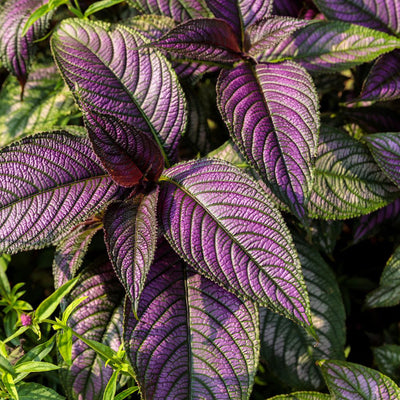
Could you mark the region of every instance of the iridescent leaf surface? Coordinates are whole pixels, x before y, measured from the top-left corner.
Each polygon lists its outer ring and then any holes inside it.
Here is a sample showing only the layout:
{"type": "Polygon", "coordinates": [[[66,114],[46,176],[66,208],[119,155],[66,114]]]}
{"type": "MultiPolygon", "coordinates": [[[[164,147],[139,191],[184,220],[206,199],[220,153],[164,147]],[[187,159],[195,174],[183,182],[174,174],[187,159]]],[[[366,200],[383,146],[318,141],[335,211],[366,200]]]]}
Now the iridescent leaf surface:
{"type": "Polygon", "coordinates": [[[336,400],[361,400],[365,399],[372,400],[397,400],[400,395],[400,389],[391,379],[375,370],[353,363],[341,361],[324,361],[322,365],[322,370],[329,390],[336,400]]]}
{"type": "Polygon", "coordinates": [[[332,398],[330,395],[317,392],[296,392],[290,394],[284,395],[280,395],[269,398],[266,400],[332,400],[332,398]]]}
{"type": "Polygon", "coordinates": [[[395,251],[387,263],[381,276],[378,288],[374,290],[367,295],[365,304],[368,308],[387,307],[394,306],[400,304],[400,247],[397,247],[395,251]]]}
{"type": "Polygon", "coordinates": [[[374,361],[380,371],[394,380],[398,385],[400,381],[400,346],[392,344],[386,344],[378,347],[372,348],[374,357],[374,361]]]}
{"type": "Polygon", "coordinates": [[[249,161],[265,181],[271,185],[274,192],[300,219],[305,215],[304,206],[308,199],[312,187],[313,173],[313,161],[317,146],[319,123],[318,100],[312,79],[303,68],[291,62],[275,64],[260,64],[252,66],[242,64],[231,70],[221,72],[217,86],[217,100],[222,116],[230,131],[232,138],[249,161]]]}
{"type": "Polygon", "coordinates": [[[55,290],[57,289],[69,280],[75,277],[76,273],[81,266],[88,247],[95,233],[101,229],[102,225],[100,219],[94,218],[83,222],[74,227],[62,241],[57,245],[53,261],[53,273],[55,290]]]}
{"type": "Polygon", "coordinates": [[[339,71],[347,69],[365,62],[371,61],[381,54],[385,53],[400,47],[400,39],[382,32],[360,26],[338,21],[318,21],[310,24],[305,27],[298,30],[290,37],[283,41],[269,52],[265,52],[257,61],[270,62],[274,62],[289,59],[299,62],[310,71],[321,72],[328,71],[339,71]]]}
{"type": "Polygon", "coordinates": [[[92,150],[88,139],[70,135],[66,131],[40,134],[25,138],[20,142],[5,148],[0,153],[0,251],[12,253],[22,250],[44,247],[64,237],[71,228],[89,217],[119,195],[120,189],[104,171],[92,150]]]}
{"type": "Polygon", "coordinates": [[[399,167],[400,159],[400,133],[394,133],[389,132],[385,133],[379,133],[363,137],[365,138],[374,158],[387,177],[400,188],[400,171],[399,167]]]}
{"type": "Polygon", "coordinates": [[[143,397],[147,399],[192,399],[247,399],[251,391],[258,362],[259,345],[258,332],[258,311],[255,305],[249,301],[242,302],[235,296],[209,280],[191,271],[165,243],[159,247],[140,301],[137,321],[129,311],[129,304],[126,310],[124,333],[125,348],[136,373],[143,397]]]}
{"type": "Polygon", "coordinates": [[[384,101],[396,99],[400,97],[400,50],[395,50],[380,57],[374,64],[363,86],[362,91],[358,100],[364,101],[369,100],[384,101]]]}
{"type": "Polygon", "coordinates": [[[228,65],[240,60],[242,56],[241,50],[234,32],[232,28],[228,23],[221,19],[212,18],[206,19],[207,18],[191,20],[177,26],[151,45],[153,46],[173,53],[172,54],[185,60],[189,60],[196,61],[196,60],[214,62],[228,65]]]}
{"type": "Polygon", "coordinates": [[[164,160],[160,149],[154,140],[143,132],[115,117],[95,114],[91,112],[85,112],[85,122],[92,145],[95,152],[98,156],[104,167],[118,184],[124,187],[132,187],[143,181],[157,181],[164,167],[164,160]]]}
{"type": "Polygon", "coordinates": [[[293,245],[290,234],[280,213],[264,193],[260,186],[247,175],[232,165],[217,159],[205,159],[179,164],[166,171],[162,179],[164,183],[160,192],[159,213],[166,237],[175,250],[190,264],[202,274],[243,298],[265,305],[305,326],[309,325],[309,312],[308,297],[296,251],[293,245]]]}
{"type": "Polygon", "coordinates": [[[380,169],[365,145],[336,128],[328,127],[322,127],[315,169],[315,181],[309,204],[309,212],[312,217],[326,219],[345,219],[369,213],[392,202],[398,194],[398,189],[388,179],[380,169]]]}
{"type": "Polygon", "coordinates": [[[157,186],[153,191],[146,195],[140,194],[123,202],[114,202],[108,207],[104,217],[104,226],[105,240],[110,259],[117,274],[127,293],[132,304],[133,310],[136,314],[138,302],[146,280],[147,275],[154,257],[157,240],[157,222],[156,213],[159,190],[157,186]]]}
{"type": "Polygon", "coordinates": [[[314,347],[315,341],[300,328],[291,321],[265,309],[261,310],[260,314],[261,326],[261,356],[268,368],[273,374],[281,379],[283,384],[293,389],[316,389],[323,388],[324,384],[320,371],[314,361],[324,358],[344,359],[344,347],[346,339],[345,328],[345,312],[340,291],[334,274],[317,251],[304,241],[294,240],[298,251],[306,285],[309,291],[312,321],[319,340],[318,345],[314,347]]]}
{"type": "Polygon", "coordinates": [[[315,0],[315,3],[328,19],[335,19],[361,25],[371,28],[392,32],[393,34],[400,33],[400,8],[397,0],[315,0]]]}
{"type": "MultiPolygon", "coordinates": [[[[123,301],[124,291],[117,279],[110,263],[97,264],[85,269],[76,287],[65,300],[67,304],[80,297],[88,296],[72,313],[67,324],[75,331],[86,338],[108,345],[113,351],[118,351],[122,341],[123,309],[123,301]]],[[[102,400],[104,390],[111,376],[113,369],[105,364],[95,352],[84,343],[74,336],[72,347],[72,366],[60,370],[62,383],[70,399],[75,400],[102,400]]]]}
{"type": "Polygon", "coordinates": [[[30,27],[25,36],[21,35],[25,24],[31,14],[38,8],[45,3],[45,0],[9,0],[4,3],[0,10],[0,59],[3,65],[17,77],[23,87],[26,81],[34,47],[34,41],[44,35],[48,25],[49,19],[49,15],[41,18],[30,27]]]}
{"type": "Polygon", "coordinates": [[[174,0],[166,2],[165,1],[149,0],[128,0],[129,3],[143,14],[152,14],[170,17],[179,22],[190,19],[210,16],[210,12],[207,7],[206,2],[202,0],[174,0]]]}
{"type": "Polygon", "coordinates": [[[185,129],[186,117],[184,96],[175,74],[164,57],[154,50],[138,48],[146,43],[145,39],[134,30],[120,25],[111,25],[104,23],[74,19],[63,21],[52,37],[52,48],[55,59],[68,85],[75,95],[79,104],[84,104],[84,108],[98,113],[117,117],[152,137],[165,152],[167,157],[173,161],[180,136],[185,129]]]}
{"type": "Polygon", "coordinates": [[[21,89],[19,84],[13,76],[9,76],[3,84],[0,94],[0,147],[10,144],[13,141],[36,131],[49,129],[54,126],[64,126],[76,112],[73,99],[69,91],[65,86],[55,68],[41,66],[30,73],[24,89],[24,97],[22,102],[20,98],[21,94],[21,89]]]}

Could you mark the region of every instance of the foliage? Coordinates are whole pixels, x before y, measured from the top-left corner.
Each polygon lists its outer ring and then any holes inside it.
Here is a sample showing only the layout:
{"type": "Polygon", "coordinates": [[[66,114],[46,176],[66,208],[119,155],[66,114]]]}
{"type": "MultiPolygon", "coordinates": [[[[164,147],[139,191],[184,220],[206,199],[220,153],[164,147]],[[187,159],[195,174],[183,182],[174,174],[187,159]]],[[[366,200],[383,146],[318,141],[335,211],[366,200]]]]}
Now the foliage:
{"type": "Polygon", "coordinates": [[[37,0],[5,0],[0,11],[0,59],[4,69],[0,105],[0,253],[0,303],[3,320],[0,349],[1,397],[15,399],[123,399],[133,395],[148,399],[328,399],[397,399],[400,395],[397,367],[400,335],[386,330],[374,346],[375,363],[352,359],[351,342],[346,346],[346,315],[351,320],[355,288],[371,291],[364,300],[366,309],[399,305],[398,280],[399,236],[386,233],[383,223],[396,221],[400,195],[400,129],[398,125],[400,16],[397,0],[306,1],[266,0],[103,1],[37,0]],[[22,299],[21,284],[10,285],[7,267],[20,253],[52,246],[56,249],[52,268],[55,291],[34,305],[22,299]],[[379,285],[360,269],[350,280],[341,255],[352,247],[357,255],[357,244],[371,236],[391,242],[393,254],[386,265],[379,285]],[[31,381],[31,373],[46,377],[44,382],[31,381]]]}

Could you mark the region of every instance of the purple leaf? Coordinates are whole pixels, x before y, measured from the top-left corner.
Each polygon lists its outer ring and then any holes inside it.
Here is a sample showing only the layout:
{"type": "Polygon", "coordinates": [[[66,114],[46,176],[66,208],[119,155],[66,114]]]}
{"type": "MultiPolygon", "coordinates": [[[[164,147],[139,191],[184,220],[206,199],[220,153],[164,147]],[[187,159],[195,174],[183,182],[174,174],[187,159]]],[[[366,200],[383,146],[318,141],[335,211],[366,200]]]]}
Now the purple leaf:
{"type": "Polygon", "coordinates": [[[302,0],[274,0],[273,5],[273,14],[277,15],[286,16],[299,17],[300,13],[304,6],[304,1],[302,0]]]}
{"type": "Polygon", "coordinates": [[[43,247],[61,239],[77,224],[87,219],[121,194],[121,190],[103,170],[93,152],[88,139],[71,135],[66,132],[61,132],[45,133],[25,138],[20,142],[3,149],[0,154],[0,251],[11,253],[18,251],[43,247]]]}
{"type": "Polygon", "coordinates": [[[312,79],[303,68],[291,62],[285,62],[278,64],[260,64],[252,66],[242,64],[231,70],[221,72],[217,86],[217,99],[222,116],[230,131],[232,138],[249,161],[265,181],[271,184],[274,192],[301,219],[305,213],[304,206],[312,189],[312,166],[317,146],[319,123],[318,100],[312,79]]]}
{"type": "Polygon", "coordinates": [[[17,77],[22,87],[24,87],[27,77],[32,55],[34,48],[34,41],[44,35],[48,25],[49,19],[49,14],[41,18],[30,27],[23,38],[21,34],[25,24],[32,13],[47,1],[43,0],[7,0],[0,10],[0,59],[4,66],[17,77]]]}
{"type": "Polygon", "coordinates": [[[146,195],[140,194],[133,198],[120,202],[114,202],[108,207],[104,217],[104,226],[105,240],[108,252],[114,268],[129,297],[133,307],[133,311],[136,313],[139,298],[143,289],[147,274],[149,270],[154,257],[157,239],[157,222],[156,213],[159,190],[157,186],[153,191],[146,195]]]}
{"type": "Polygon", "coordinates": [[[119,119],[112,116],[99,115],[91,112],[85,112],[85,119],[86,127],[95,152],[101,161],[104,167],[109,173],[116,183],[124,187],[132,187],[143,181],[157,181],[163,170],[163,157],[160,149],[153,139],[141,131],[119,119]]]}
{"type": "MultiPolygon", "coordinates": [[[[108,345],[113,351],[118,351],[122,341],[123,311],[123,301],[124,291],[117,279],[110,263],[104,263],[99,265],[95,264],[85,270],[74,289],[65,300],[67,304],[83,296],[88,296],[72,313],[67,324],[76,332],[84,337],[108,345]]],[[[104,390],[112,374],[113,370],[110,366],[106,366],[96,352],[74,336],[72,347],[72,366],[60,370],[63,385],[70,399],[85,400],[102,400],[104,390]]]]}
{"type": "Polygon", "coordinates": [[[287,38],[298,29],[307,25],[309,21],[294,18],[284,17],[273,17],[269,18],[265,18],[253,25],[246,30],[246,35],[249,41],[249,55],[250,55],[256,58],[261,58],[266,49],[270,49],[274,47],[283,40],[287,38]]]}
{"type": "Polygon", "coordinates": [[[362,101],[371,100],[384,101],[396,99],[400,97],[400,50],[396,50],[382,56],[375,62],[368,75],[359,98],[357,99],[362,101]]]}
{"type": "Polygon", "coordinates": [[[322,371],[328,387],[333,397],[338,400],[356,400],[360,399],[377,400],[395,400],[399,399],[400,393],[400,389],[391,379],[375,370],[353,363],[334,360],[336,361],[323,361],[319,363],[322,365],[322,371]]]}
{"type": "Polygon", "coordinates": [[[155,42],[152,43],[152,46],[171,52],[175,57],[193,61],[206,61],[229,65],[242,59],[242,54],[235,33],[229,24],[221,19],[209,19],[203,18],[185,22],[170,31],[155,42]]]}
{"type": "Polygon", "coordinates": [[[315,0],[315,3],[328,19],[334,19],[365,26],[371,28],[381,30],[395,34],[400,33],[400,8],[398,4],[398,0],[315,0]]]}
{"type": "Polygon", "coordinates": [[[166,158],[173,160],[176,156],[176,151],[179,139],[185,128],[186,121],[185,102],[183,92],[174,73],[165,58],[154,50],[139,48],[146,44],[142,36],[132,29],[123,26],[73,19],[62,21],[52,38],[52,48],[55,59],[67,83],[76,96],[78,103],[83,105],[85,110],[117,117],[152,137],[166,154],[166,158]]]}
{"type": "Polygon", "coordinates": [[[206,17],[210,16],[210,12],[207,8],[204,1],[194,0],[174,0],[168,1],[146,0],[128,0],[129,3],[143,14],[152,14],[170,17],[171,18],[179,22],[195,18],[206,17]]]}
{"type": "Polygon", "coordinates": [[[260,62],[275,62],[290,59],[299,62],[310,71],[320,72],[345,70],[362,63],[374,60],[377,56],[400,47],[400,39],[382,32],[356,25],[337,21],[319,21],[311,23],[305,27],[298,30],[290,37],[284,40],[277,46],[269,51],[264,52],[261,57],[256,59],[260,62]]]}
{"type": "Polygon", "coordinates": [[[259,185],[247,175],[232,165],[217,159],[204,159],[176,165],[165,173],[161,180],[166,181],[160,193],[159,214],[166,237],[177,253],[200,273],[241,297],[265,305],[307,327],[309,323],[308,295],[304,283],[299,262],[290,234],[280,213],[266,196],[259,185]]]}
{"type": "Polygon", "coordinates": [[[229,23],[233,29],[239,42],[241,48],[243,49],[244,45],[244,33],[246,28],[265,17],[267,17],[271,14],[273,1],[269,0],[206,0],[208,6],[215,16],[217,18],[223,19],[229,23]]]}
{"type": "Polygon", "coordinates": [[[165,243],[159,247],[140,301],[138,313],[139,321],[129,314],[129,301],[126,310],[124,333],[125,348],[136,373],[142,396],[147,399],[237,399],[247,399],[250,394],[257,368],[259,348],[258,329],[258,311],[251,301],[242,302],[235,296],[207,279],[191,271],[165,243]]]}
{"type": "Polygon", "coordinates": [[[364,136],[372,154],[377,163],[388,178],[400,188],[400,172],[399,168],[400,162],[400,133],[377,133],[372,135],[364,136]]]}
{"type": "Polygon", "coordinates": [[[74,277],[76,273],[81,266],[88,247],[93,237],[101,228],[102,224],[100,219],[94,217],[89,220],[83,222],[74,227],[62,241],[57,246],[55,252],[53,263],[53,269],[54,285],[56,289],[74,277]]]}
{"type": "Polygon", "coordinates": [[[400,218],[400,197],[392,203],[370,214],[365,215],[360,218],[359,222],[356,227],[354,234],[354,242],[359,242],[381,225],[386,223],[387,224],[393,225],[398,223],[400,218]]]}

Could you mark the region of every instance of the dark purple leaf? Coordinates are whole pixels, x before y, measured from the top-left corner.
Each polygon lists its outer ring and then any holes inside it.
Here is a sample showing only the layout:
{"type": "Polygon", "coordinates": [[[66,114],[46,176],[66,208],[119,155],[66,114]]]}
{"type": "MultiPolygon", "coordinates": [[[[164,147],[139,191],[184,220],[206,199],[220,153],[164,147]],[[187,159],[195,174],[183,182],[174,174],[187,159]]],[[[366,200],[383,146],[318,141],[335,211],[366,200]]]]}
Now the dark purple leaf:
{"type": "Polygon", "coordinates": [[[365,26],[371,28],[381,30],[395,34],[400,33],[400,8],[397,0],[315,0],[315,3],[328,19],[334,19],[365,26]]]}
{"type": "Polygon", "coordinates": [[[62,21],[52,38],[52,46],[55,59],[67,83],[84,109],[98,113],[117,117],[152,137],[166,154],[166,158],[173,160],[176,156],[176,151],[179,139],[185,128],[186,116],[184,95],[175,74],[164,57],[154,50],[143,48],[146,43],[144,38],[134,30],[120,25],[110,25],[103,23],[73,19],[62,21]]]}
{"type": "Polygon", "coordinates": [[[280,213],[266,196],[260,186],[247,175],[232,165],[217,159],[205,159],[179,164],[168,170],[162,178],[165,182],[160,193],[159,214],[166,237],[175,250],[200,273],[243,298],[265,305],[307,327],[309,323],[309,309],[307,292],[304,284],[299,261],[288,230],[280,213]]]}
{"type": "Polygon", "coordinates": [[[55,252],[53,263],[53,269],[54,285],[56,289],[74,277],[76,273],[81,266],[88,247],[95,233],[101,229],[102,225],[101,220],[94,217],[75,226],[61,242],[57,246],[55,252]]]}
{"type": "Polygon", "coordinates": [[[291,62],[276,64],[260,64],[252,66],[242,64],[231,70],[221,72],[217,86],[217,100],[222,116],[230,131],[232,138],[249,161],[267,183],[271,184],[274,193],[301,219],[305,213],[304,207],[311,191],[313,162],[317,146],[319,123],[318,100],[312,79],[303,68],[291,62]]]}
{"type": "Polygon", "coordinates": [[[208,6],[215,16],[217,18],[223,19],[229,23],[233,29],[239,42],[241,48],[243,49],[244,45],[244,41],[245,29],[263,18],[269,16],[272,10],[272,0],[206,0],[208,6]]]}
{"type": "Polygon", "coordinates": [[[152,43],[152,46],[171,52],[173,56],[188,60],[194,61],[198,60],[226,64],[231,64],[242,59],[242,54],[235,33],[229,24],[221,19],[209,19],[203,18],[185,22],[170,31],[155,42],[152,43]]]}
{"type": "MultiPolygon", "coordinates": [[[[117,352],[122,342],[123,306],[124,291],[117,279],[110,263],[99,264],[95,264],[85,270],[80,278],[76,287],[65,299],[67,304],[83,296],[89,296],[72,313],[67,324],[76,332],[87,338],[107,345],[117,352]]],[[[60,370],[63,385],[71,400],[102,400],[104,390],[112,374],[113,370],[110,366],[106,366],[103,360],[88,346],[74,336],[72,347],[72,366],[60,370]]]]}
{"type": "Polygon", "coordinates": [[[380,57],[374,64],[364,84],[360,96],[357,100],[365,101],[368,100],[384,101],[396,99],[400,97],[400,50],[396,50],[380,57]]]}
{"type": "Polygon", "coordinates": [[[23,38],[21,34],[25,24],[31,14],[38,8],[46,2],[45,0],[7,0],[0,10],[0,59],[4,66],[17,77],[23,88],[27,78],[28,72],[34,47],[34,41],[44,35],[48,25],[49,19],[49,14],[41,18],[31,26],[23,38]]]}
{"type": "Polygon", "coordinates": [[[345,70],[365,62],[373,61],[377,56],[400,47],[400,39],[382,32],[360,26],[338,21],[319,21],[310,23],[306,27],[299,29],[290,37],[284,40],[273,49],[263,52],[261,57],[255,58],[260,62],[275,62],[290,59],[299,62],[310,71],[320,72],[345,70]]]}
{"type": "Polygon", "coordinates": [[[149,270],[154,257],[157,239],[157,232],[158,228],[156,214],[159,189],[157,186],[153,191],[146,195],[140,194],[133,198],[120,202],[114,202],[108,207],[104,217],[104,226],[105,240],[108,252],[114,268],[129,297],[133,307],[133,311],[136,313],[139,299],[145,283],[147,274],[149,270]]]}
{"type": "Polygon", "coordinates": [[[249,397],[257,368],[259,347],[258,330],[258,311],[251,301],[242,302],[235,296],[207,279],[191,271],[165,243],[159,247],[140,301],[137,321],[129,311],[129,302],[126,308],[124,335],[125,348],[136,373],[142,396],[147,399],[245,399],[249,397]]]}
{"type": "Polygon", "coordinates": [[[101,167],[99,161],[93,152],[88,139],[71,135],[66,132],[45,133],[25,138],[20,142],[3,149],[0,154],[0,251],[12,253],[22,250],[44,247],[66,236],[72,227],[92,216],[109,202],[120,195],[121,190],[101,167]]]}
{"type": "Polygon", "coordinates": [[[129,3],[143,14],[154,14],[169,17],[179,22],[190,19],[210,16],[210,12],[207,8],[205,1],[193,0],[174,0],[168,1],[146,0],[128,0],[129,3]]]}
{"type": "Polygon", "coordinates": [[[157,181],[162,172],[164,162],[161,150],[153,139],[141,131],[121,120],[112,116],[99,115],[91,112],[85,112],[85,119],[86,127],[95,152],[98,156],[104,167],[118,184],[125,187],[132,187],[143,181],[157,181]]]}
{"type": "Polygon", "coordinates": [[[304,6],[304,1],[302,0],[274,0],[273,5],[273,14],[277,15],[286,16],[297,17],[299,16],[301,11],[304,6]]]}
{"type": "Polygon", "coordinates": [[[360,399],[377,400],[397,400],[400,396],[400,389],[391,379],[375,370],[366,367],[358,364],[341,361],[329,361],[321,362],[323,374],[330,392],[335,399],[340,400],[356,400],[360,399]]]}

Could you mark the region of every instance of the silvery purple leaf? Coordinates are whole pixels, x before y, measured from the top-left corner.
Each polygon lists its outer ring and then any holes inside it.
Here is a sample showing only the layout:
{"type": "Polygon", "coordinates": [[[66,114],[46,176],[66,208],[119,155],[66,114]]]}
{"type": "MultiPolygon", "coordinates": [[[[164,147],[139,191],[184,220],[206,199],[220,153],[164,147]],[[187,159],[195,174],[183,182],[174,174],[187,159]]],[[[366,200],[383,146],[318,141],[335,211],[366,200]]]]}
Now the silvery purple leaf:
{"type": "Polygon", "coordinates": [[[86,112],[84,117],[86,126],[93,148],[103,165],[115,182],[124,187],[132,187],[144,181],[157,181],[164,167],[164,160],[160,149],[156,143],[152,138],[133,126],[113,116],[100,115],[90,112],[86,112]]]}
{"type": "Polygon", "coordinates": [[[132,304],[133,310],[136,314],[138,302],[146,280],[147,275],[154,257],[157,240],[158,227],[156,214],[159,189],[157,186],[153,191],[148,194],[139,194],[133,198],[120,202],[111,203],[107,209],[104,218],[104,227],[105,241],[110,259],[117,274],[127,293],[132,304]]]}
{"type": "Polygon", "coordinates": [[[293,389],[302,390],[322,389],[324,385],[322,375],[314,362],[322,358],[344,359],[344,346],[346,341],[345,322],[346,315],[339,287],[334,274],[318,252],[309,244],[302,240],[294,239],[298,251],[306,285],[309,291],[312,320],[318,339],[318,345],[314,347],[313,339],[307,335],[300,327],[287,319],[266,309],[260,309],[260,319],[261,357],[268,369],[286,385],[293,389]]]}
{"type": "Polygon", "coordinates": [[[366,145],[351,137],[346,133],[333,127],[322,126],[315,168],[315,178],[313,190],[309,204],[309,213],[313,218],[332,219],[346,219],[369,213],[390,203],[398,194],[398,188],[390,182],[375,162],[366,145]]]}
{"type": "Polygon", "coordinates": [[[45,133],[25,138],[20,142],[3,149],[0,154],[0,251],[11,253],[18,251],[43,247],[61,239],[70,231],[72,227],[85,220],[121,194],[121,190],[101,167],[92,150],[88,139],[71,135],[66,132],[45,133]]]}
{"type": "Polygon", "coordinates": [[[179,22],[195,18],[206,17],[211,16],[209,11],[204,1],[194,0],[174,0],[168,1],[146,0],[128,0],[129,4],[131,5],[143,14],[152,14],[170,17],[171,18],[179,22]]]}
{"type": "Polygon", "coordinates": [[[301,219],[305,214],[304,208],[312,188],[313,172],[313,161],[317,147],[319,123],[318,99],[312,79],[303,68],[291,61],[277,64],[260,64],[253,66],[242,64],[231,70],[221,72],[217,86],[217,101],[223,118],[229,129],[233,139],[250,163],[259,173],[264,180],[271,185],[273,192],[301,219]]]}
{"type": "Polygon", "coordinates": [[[397,0],[314,0],[316,5],[324,14],[329,19],[335,19],[365,26],[371,28],[396,34],[400,33],[400,8],[397,0]]]}
{"type": "Polygon", "coordinates": [[[134,30],[120,25],[111,25],[104,23],[74,19],[69,19],[62,22],[52,37],[52,48],[55,59],[68,85],[74,93],[79,104],[83,104],[85,111],[90,110],[100,114],[115,116],[151,136],[165,153],[165,157],[174,160],[179,139],[185,128],[186,115],[184,94],[175,75],[164,56],[151,49],[139,48],[147,43],[143,37],[134,30]]]}
{"type": "Polygon", "coordinates": [[[358,242],[365,238],[368,235],[372,233],[375,229],[384,224],[393,225],[397,225],[400,221],[400,197],[392,203],[370,214],[365,215],[361,217],[356,227],[354,234],[354,242],[358,242]]]}
{"type": "Polygon", "coordinates": [[[260,186],[247,175],[231,164],[215,159],[203,159],[177,165],[166,171],[162,179],[164,183],[160,192],[159,213],[165,236],[177,253],[200,273],[241,297],[267,306],[306,327],[310,324],[308,297],[296,251],[292,242],[290,234],[280,213],[265,194],[260,186]]]}
{"type": "Polygon", "coordinates": [[[58,288],[74,277],[76,273],[81,266],[88,247],[94,235],[101,229],[102,225],[101,220],[95,217],[94,217],[75,226],[61,242],[57,244],[53,261],[53,273],[55,290],[58,288]]]}
{"type": "Polygon", "coordinates": [[[7,0],[0,9],[0,60],[5,67],[17,77],[22,87],[23,87],[27,79],[31,58],[34,48],[34,41],[44,35],[48,25],[49,19],[49,14],[41,18],[31,26],[23,38],[21,34],[25,24],[31,14],[38,8],[46,2],[45,0],[7,0]]]}
{"type": "Polygon", "coordinates": [[[219,286],[198,274],[192,272],[182,260],[164,242],[158,249],[139,303],[138,321],[129,312],[129,301],[125,310],[124,343],[127,354],[137,374],[137,378],[142,396],[147,399],[172,399],[176,400],[191,399],[247,399],[250,395],[258,362],[259,349],[258,328],[258,309],[251,301],[242,301],[219,286]]]}
{"type": "Polygon", "coordinates": [[[305,27],[298,30],[290,37],[282,41],[274,48],[263,53],[261,57],[255,58],[260,62],[276,62],[289,59],[299,62],[310,71],[318,72],[331,71],[339,71],[351,68],[362,63],[372,61],[378,56],[400,47],[400,39],[382,32],[360,26],[338,21],[319,21],[310,23],[305,27]]]}
{"type": "Polygon", "coordinates": [[[400,163],[400,133],[393,133],[377,133],[372,135],[368,135],[364,137],[375,160],[387,177],[400,188],[400,171],[399,167],[400,163]]]}
{"type": "Polygon", "coordinates": [[[400,389],[391,379],[375,370],[366,367],[359,364],[341,361],[329,361],[320,362],[323,374],[330,392],[335,399],[340,400],[356,400],[360,399],[377,400],[396,400],[400,398],[400,389]]]}
{"type": "Polygon", "coordinates": [[[384,101],[396,99],[400,97],[400,50],[395,50],[382,56],[374,63],[368,76],[364,83],[362,91],[359,98],[356,100],[364,101],[369,100],[384,101]]]}
{"type": "Polygon", "coordinates": [[[228,23],[221,19],[202,18],[188,21],[177,26],[159,39],[151,44],[154,47],[171,52],[174,57],[193,61],[206,61],[229,65],[242,59],[242,53],[238,41],[232,28],[228,23]]]}
{"type": "Polygon", "coordinates": [[[367,308],[388,307],[395,306],[400,304],[400,247],[397,247],[387,263],[382,273],[378,287],[368,294],[365,301],[365,305],[367,308]]]}
{"type": "Polygon", "coordinates": [[[239,42],[240,46],[243,50],[245,38],[244,37],[246,28],[265,17],[267,17],[271,14],[273,1],[269,0],[206,0],[208,6],[215,16],[217,18],[223,19],[229,23],[233,29],[239,42]]]}
{"type": "MultiPolygon", "coordinates": [[[[86,338],[108,345],[113,351],[118,351],[122,341],[123,311],[123,305],[124,291],[117,279],[110,263],[94,264],[85,269],[75,288],[65,299],[67,305],[74,300],[84,296],[88,296],[72,313],[67,324],[75,331],[86,338]]],[[[72,365],[60,370],[62,382],[70,400],[102,400],[104,390],[111,376],[113,370],[110,366],[106,366],[103,360],[90,348],[80,340],[73,336],[72,353],[72,365]]]]}
{"type": "Polygon", "coordinates": [[[272,17],[268,18],[265,18],[250,26],[246,31],[246,36],[249,42],[248,47],[248,54],[258,59],[262,58],[262,55],[266,50],[274,47],[283,40],[293,34],[296,30],[305,26],[309,23],[308,21],[294,18],[284,17],[272,17]]]}

